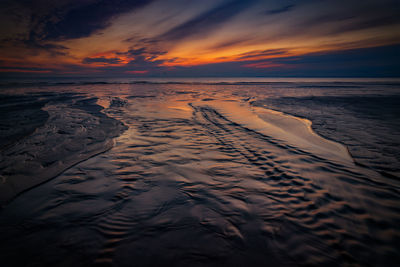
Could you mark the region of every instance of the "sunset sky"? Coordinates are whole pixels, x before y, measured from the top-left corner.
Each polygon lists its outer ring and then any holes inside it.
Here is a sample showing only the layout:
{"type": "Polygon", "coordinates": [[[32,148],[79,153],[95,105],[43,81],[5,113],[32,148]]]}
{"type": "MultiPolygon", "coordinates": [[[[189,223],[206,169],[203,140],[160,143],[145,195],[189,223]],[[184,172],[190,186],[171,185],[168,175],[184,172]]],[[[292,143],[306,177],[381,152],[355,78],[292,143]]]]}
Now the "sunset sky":
{"type": "Polygon", "coordinates": [[[150,76],[293,76],[400,76],[400,1],[396,0],[319,0],[288,1],[284,0],[148,0],[129,1],[125,0],[33,0],[2,0],[0,4],[0,76],[10,75],[129,76],[135,77],[150,76]]]}

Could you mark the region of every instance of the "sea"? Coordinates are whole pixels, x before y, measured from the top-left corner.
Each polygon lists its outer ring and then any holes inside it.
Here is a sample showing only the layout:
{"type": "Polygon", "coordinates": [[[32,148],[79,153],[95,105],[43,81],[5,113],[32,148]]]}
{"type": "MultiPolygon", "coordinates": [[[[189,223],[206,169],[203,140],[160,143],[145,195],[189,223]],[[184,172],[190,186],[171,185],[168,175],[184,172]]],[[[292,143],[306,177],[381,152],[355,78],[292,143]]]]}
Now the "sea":
{"type": "Polygon", "coordinates": [[[0,79],[0,265],[5,266],[327,266],[400,266],[400,78],[147,78],[63,77],[53,78],[0,79]]]}

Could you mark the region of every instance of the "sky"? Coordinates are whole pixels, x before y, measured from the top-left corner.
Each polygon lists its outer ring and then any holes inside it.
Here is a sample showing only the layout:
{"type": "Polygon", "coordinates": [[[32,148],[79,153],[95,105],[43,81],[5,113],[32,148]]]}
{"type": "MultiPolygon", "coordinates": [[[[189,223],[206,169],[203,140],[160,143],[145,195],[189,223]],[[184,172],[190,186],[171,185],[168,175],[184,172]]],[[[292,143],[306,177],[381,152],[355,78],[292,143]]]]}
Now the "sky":
{"type": "Polygon", "coordinates": [[[400,0],[307,0],[298,1],[280,0],[56,0],[0,0],[0,76],[124,76],[141,77],[145,76],[164,77],[313,77],[400,77],[400,0]]]}

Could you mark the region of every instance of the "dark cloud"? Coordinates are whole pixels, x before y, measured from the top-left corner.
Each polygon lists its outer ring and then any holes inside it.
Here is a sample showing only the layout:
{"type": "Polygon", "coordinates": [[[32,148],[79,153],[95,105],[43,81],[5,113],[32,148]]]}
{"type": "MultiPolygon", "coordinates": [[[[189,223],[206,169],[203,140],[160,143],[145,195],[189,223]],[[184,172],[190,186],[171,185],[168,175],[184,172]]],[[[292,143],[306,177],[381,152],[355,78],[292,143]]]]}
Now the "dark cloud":
{"type": "Polygon", "coordinates": [[[326,35],[335,34],[386,26],[400,24],[400,5],[392,1],[388,0],[380,2],[378,1],[363,1],[361,5],[360,1],[348,0],[346,1],[327,1],[326,6],[320,9],[309,9],[310,14],[306,16],[295,25],[293,29],[297,31],[303,28],[307,28],[311,30],[321,29],[326,35]]]}
{"type": "Polygon", "coordinates": [[[167,53],[166,51],[160,51],[155,48],[151,47],[142,47],[138,48],[132,48],[126,52],[118,52],[115,54],[122,56],[132,57],[136,59],[142,58],[148,60],[146,61],[151,61],[158,57],[167,53]]]}
{"type": "Polygon", "coordinates": [[[142,54],[146,53],[146,49],[143,47],[141,48],[135,49],[131,49],[128,51],[123,53],[119,53],[117,54],[122,54],[126,55],[135,56],[144,55],[142,54]]]}
{"type": "Polygon", "coordinates": [[[139,8],[151,2],[151,0],[137,0],[133,1],[127,0],[98,0],[98,1],[77,7],[72,9],[63,16],[59,21],[55,22],[48,20],[43,21],[45,24],[43,30],[44,37],[47,39],[55,39],[64,38],[64,39],[85,37],[90,35],[94,32],[108,26],[111,18],[116,15],[139,8]]]}
{"type": "Polygon", "coordinates": [[[400,24],[400,16],[397,14],[392,14],[392,15],[376,18],[364,18],[360,20],[353,21],[350,23],[343,25],[339,25],[332,31],[329,33],[340,33],[352,31],[362,30],[370,28],[380,27],[390,25],[400,24]]]}
{"type": "Polygon", "coordinates": [[[68,56],[68,48],[62,45],[47,43],[37,42],[33,40],[27,39],[23,39],[16,38],[12,39],[4,39],[0,41],[0,47],[9,48],[11,47],[13,50],[23,52],[18,55],[13,55],[17,57],[36,56],[40,54],[45,53],[53,57],[58,56],[68,56]]]}
{"type": "Polygon", "coordinates": [[[123,41],[123,42],[132,43],[140,43],[148,45],[152,45],[157,44],[161,41],[160,40],[153,38],[138,38],[137,36],[133,36],[124,40],[123,41]]]}
{"type": "Polygon", "coordinates": [[[112,64],[116,64],[121,63],[121,59],[117,58],[109,58],[99,57],[91,58],[87,57],[82,60],[82,63],[87,64],[97,63],[112,64]]]}
{"type": "Polygon", "coordinates": [[[287,5],[280,8],[269,10],[265,11],[264,13],[267,15],[273,15],[287,12],[293,9],[296,6],[293,4],[289,4],[291,5],[287,5]]]}
{"type": "Polygon", "coordinates": [[[320,14],[312,16],[306,18],[301,22],[299,22],[298,26],[301,27],[306,27],[321,26],[325,24],[336,23],[345,22],[346,20],[350,20],[355,18],[357,16],[354,14],[325,14],[319,15],[320,14]]]}
{"type": "Polygon", "coordinates": [[[11,33],[20,27],[26,27],[26,33],[14,34],[13,40],[0,40],[0,43],[6,43],[12,41],[13,45],[22,46],[35,50],[47,50],[54,54],[66,53],[65,48],[60,46],[53,46],[46,44],[47,42],[74,38],[86,37],[108,26],[112,18],[118,14],[134,10],[143,6],[151,2],[153,0],[83,0],[79,1],[67,0],[50,1],[6,0],[1,5],[1,7],[7,7],[8,13],[4,15],[5,9],[0,13],[3,17],[7,15],[7,24],[14,25],[8,31],[11,33]]]}
{"type": "Polygon", "coordinates": [[[261,57],[274,56],[278,56],[276,55],[282,56],[289,52],[285,49],[270,49],[268,50],[259,50],[247,52],[239,55],[238,59],[241,60],[250,60],[261,57]]]}
{"type": "Polygon", "coordinates": [[[231,1],[210,10],[180,25],[166,32],[159,37],[159,39],[166,40],[176,40],[184,38],[191,35],[208,33],[209,32],[216,27],[234,16],[238,14],[255,3],[257,1],[251,0],[245,1],[239,0],[231,1]]]}
{"type": "Polygon", "coordinates": [[[147,70],[157,68],[159,68],[164,61],[162,60],[157,60],[149,59],[141,55],[138,55],[125,66],[125,67],[130,68],[139,68],[147,70]]]}
{"type": "Polygon", "coordinates": [[[97,58],[85,58],[82,62],[86,64],[97,63],[104,63],[103,67],[97,68],[95,69],[106,73],[109,75],[117,75],[123,73],[127,73],[148,74],[160,73],[167,68],[161,65],[166,61],[160,60],[154,60],[159,55],[166,53],[161,51],[149,51],[145,48],[133,48],[126,52],[118,52],[114,54],[117,56],[126,57],[131,59],[128,63],[115,66],[112,64],[117,64],[122,62],[120,58],[117,57],[113,58],[95,57],[97,58]]]}
{"type": "Polygon", "coordinates": [[[29,40],[24,40],[23,43],[29,48],[31,52],[41,52],[45,51],[51,55],[52,56],[67,56],[68,54],[68,48],[64,47],[66,46],[51,44],[46,43],[42,44],[37,42],[33,42],[29,40]]]}

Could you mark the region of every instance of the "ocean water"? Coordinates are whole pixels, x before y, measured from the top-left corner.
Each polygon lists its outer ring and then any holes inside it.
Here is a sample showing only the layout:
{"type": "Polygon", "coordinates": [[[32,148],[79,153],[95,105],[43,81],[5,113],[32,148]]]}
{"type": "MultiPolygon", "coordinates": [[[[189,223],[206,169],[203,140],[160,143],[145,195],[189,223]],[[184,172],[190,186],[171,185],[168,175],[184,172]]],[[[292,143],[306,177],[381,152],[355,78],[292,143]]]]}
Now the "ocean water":
{"type": "Polygon", "coordinates": [[[10,80],[0,82],[1,138],[0,173],[3,187],[11,185],[16,194],[10,198],[0,211],[0,261],[7,266],[86,266],[90,265],[125,266],[398,266],[400,262],[400,107],[400,79],[266,79],[256,78],[214,79],[82,79],[10,80]]]}

